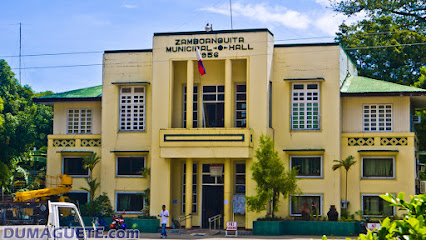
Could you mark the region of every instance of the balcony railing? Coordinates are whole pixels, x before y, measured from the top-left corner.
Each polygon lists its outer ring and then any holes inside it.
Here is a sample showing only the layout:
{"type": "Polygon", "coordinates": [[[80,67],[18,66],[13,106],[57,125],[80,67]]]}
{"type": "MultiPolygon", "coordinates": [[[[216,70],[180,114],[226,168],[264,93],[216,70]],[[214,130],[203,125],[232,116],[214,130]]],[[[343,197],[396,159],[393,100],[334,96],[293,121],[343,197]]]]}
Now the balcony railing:
{"type": "Polygon", "coordinates": [[[59,148],[68,147],[72,148],[77,147],[75,148],[84,147],[101,147],[101,135],[49,135],[48,138],[48,147],[57,147],[59,148]]]}
{"type": "Polygon", "coordinates": [[[230,129],[216,128],[211,128],[189,129],[182,128],[180,129],[175,128],[171,129],[160,129],[160,141],[161,157],[170,158],[188,158],[227,157],[231,158],[235,157],[242,158],[246,158],[251,157],[253,145],[253,131],[250,129],[244,129],[234,128],[230,129]]]}
{"type": "Polygon", "coordinates": [[[342,136],[343,145],[351,147],[352,146],[375,147],[398,146],[415,146],[415,142],[416,138],[415,134],[412,132],[403,133],[381,132],[372,132],[370,133],[343,133],[342,136]]]}

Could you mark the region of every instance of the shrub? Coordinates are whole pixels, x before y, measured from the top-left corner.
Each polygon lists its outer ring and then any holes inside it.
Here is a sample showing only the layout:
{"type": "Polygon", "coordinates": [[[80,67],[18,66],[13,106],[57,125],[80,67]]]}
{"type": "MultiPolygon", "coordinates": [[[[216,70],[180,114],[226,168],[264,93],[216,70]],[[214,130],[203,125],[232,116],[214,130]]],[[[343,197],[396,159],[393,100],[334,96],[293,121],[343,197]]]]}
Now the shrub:
{"type": "Polygon", "coordinates": [[[97,197],[94,201],[90,202],[87,203],[81,206],[80,209],[82,216],[88,216],[92,217],[98,215],[104,216],[105,217],[109,217],[113,215],[113,209],[111,205],[111,203],[106,193],[103,193],[103,194],[97,197]]]}

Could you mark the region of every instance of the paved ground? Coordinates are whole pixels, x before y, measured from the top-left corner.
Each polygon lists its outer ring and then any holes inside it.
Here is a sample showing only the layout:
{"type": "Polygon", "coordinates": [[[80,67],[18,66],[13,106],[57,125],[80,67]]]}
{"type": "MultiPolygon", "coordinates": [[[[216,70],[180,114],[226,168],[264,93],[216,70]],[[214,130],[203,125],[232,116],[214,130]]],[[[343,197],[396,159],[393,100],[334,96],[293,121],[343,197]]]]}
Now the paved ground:
{"type": "MultiPolygon", "coordinates": [[[[249,240],[260,239],[266,239],[270,240],[277,239],[285,239],[304,240],[317,239],[321,239],[321,236],[296,236],[292,235],[292,236],[287,235],[283,236],[263,236],[245,235],[241,235],[237,237],[237,238],[241,240],[245,240],[245,239],[249,240]]],[[[197,236],[196,236],[189,234],[187,234],[169,233],[167,239],[207,239],[212,240],[229,239],[233,239],[233,237],[228,237],[226,239],[224,234],[213,235],[197,236]]],[[[140,238],[141,239],[160,239],[160,234],[154,233],[143,233],[139,236],[140,238]]],[[[331,239],[345,239],[348,237],[336,237],[332,236],[328,238],[331,239]]],[[[352,237],[350,238],[354,238],[356,237],[352,237]]]]}

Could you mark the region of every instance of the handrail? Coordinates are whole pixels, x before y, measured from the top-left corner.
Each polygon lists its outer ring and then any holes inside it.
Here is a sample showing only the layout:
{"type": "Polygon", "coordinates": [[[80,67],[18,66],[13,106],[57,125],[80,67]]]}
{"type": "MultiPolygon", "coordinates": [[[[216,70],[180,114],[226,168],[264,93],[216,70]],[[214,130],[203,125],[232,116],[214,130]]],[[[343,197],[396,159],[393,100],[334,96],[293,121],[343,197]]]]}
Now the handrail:
{"type": "Polygon", "coordinates": [[[192,219],[192,214],[189,214],[182,217],[179,217],[179,233],[181,233],[181,229],[182,225],[181,222],[186,221],[186,219],[192,219]]]}
{"type": "Polygon", "coordinates": [[[216,225],[217,227],[216,222],[220,223],[218,225],[218,226],[220,230],[220,226],[222,215],[220,214],[213,216],[209,218],[208,217],[209,224],[209,228],[211,232],[212,230],[212,221],[214,224],[214,228],[215,230],[217,229],[216,225]]]}

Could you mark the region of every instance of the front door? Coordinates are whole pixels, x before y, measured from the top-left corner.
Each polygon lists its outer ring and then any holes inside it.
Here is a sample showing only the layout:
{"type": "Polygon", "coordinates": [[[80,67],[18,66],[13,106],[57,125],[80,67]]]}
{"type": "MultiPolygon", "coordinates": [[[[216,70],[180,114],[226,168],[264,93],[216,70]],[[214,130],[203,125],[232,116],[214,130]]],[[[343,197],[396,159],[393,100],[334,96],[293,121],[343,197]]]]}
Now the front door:
{"type": "MultiPolygon", "coordinates": [[[[202,191],[202,227],[204,228],[208,228],[209,226],[208,218],[221,214],[222,214],[223,217],[224,199],[224,189],[223,185],[204,185],[202,191]]],[[[221,221],[221,225],[223,226],[223,221],[221,221]]]]}

